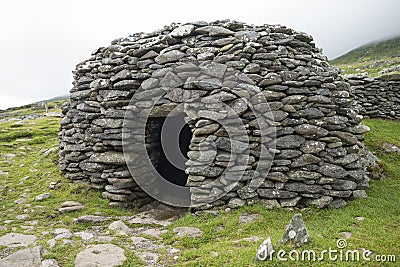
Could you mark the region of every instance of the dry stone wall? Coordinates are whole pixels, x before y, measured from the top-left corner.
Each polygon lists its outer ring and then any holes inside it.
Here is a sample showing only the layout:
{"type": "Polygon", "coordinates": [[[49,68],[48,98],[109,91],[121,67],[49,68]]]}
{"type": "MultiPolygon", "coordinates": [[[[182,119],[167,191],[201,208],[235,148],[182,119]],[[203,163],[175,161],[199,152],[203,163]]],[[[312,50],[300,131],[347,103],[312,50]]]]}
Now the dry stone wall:
{"type": "Polygon", "coordinates": [[[363,115],[370,118],[400,119],[400,74],[390,74],[381,76],[376,78],[372,78],[365,74],[359,74],[357,75],[346,75],[344,79],[351,84],[351,93],[355,101],[354,105],[359,114],[363,115]]]}
{"type": "Polygon", "coordinates": [[[69,103],[64,106],[59,137],[60,141],[60,167],[67,177],[75,181],[86,182],[103,192],[103,197],[110,199],[110,205],[127,206],[140,206],[152,199],[163,186],[153,183],[155,175],[145,162],[159,164],[160,153],[154,131],[161,126],[153,118],[162,118],[174,112],[183,114],[192,134],[187,154],[186,168],[188,195],[192,207],[203,209],[224,205],[234,208],[259,201],[269,207],[300,207],[313,205],[319,207],[340,207],[353,198],[365,196],[365,190],[368,186],[368,154],[362,142],[368,127],[361,125],[361,117],[353,109],[349,86],[315,46],[310,36],[279,25],[254,26],[232,21],[217,21],[212,23],[200,22],[170,25],[152,33],[141,33],[113,41],[111,46],[97,49],[89,59],[77,65],[69,103]],[[147,190],[137,184],[148,184],[147,190]]]}

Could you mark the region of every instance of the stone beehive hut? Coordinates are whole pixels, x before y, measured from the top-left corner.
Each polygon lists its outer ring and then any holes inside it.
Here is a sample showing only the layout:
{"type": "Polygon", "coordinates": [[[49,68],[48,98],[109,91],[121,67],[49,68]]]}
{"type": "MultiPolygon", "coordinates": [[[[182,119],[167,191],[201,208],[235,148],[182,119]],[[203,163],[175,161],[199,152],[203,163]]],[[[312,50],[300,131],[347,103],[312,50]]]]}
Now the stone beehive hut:
{"type": "Polygon", "coordinates": [[[111,205],[126,206],[140,206],[155,198],[175,205],[174,195],[184,205],[201,209],[224,205],[236,207],[256,202],[272,207],[298,207],[314,205],[320,207],[339,207],[345,205],[347,200],[363,196],[368,185],[366,151],[362,143],[364,134],[369,129],[360,124],[362,118],[353,111],[348,85],[312,42],[312,36],[281,26],[256,26],[230,21],[218,21],[212,23],[200,22],[184,24],[172,24],[152,33],[141,33],[113,41],[111,46],[97,49],[89,59],[77,65],[69,102],[63,109],[60,134],[60,167],[67,177],[75,181],[84,181],[103,191],[103,196],[109,199],[111,205]],[[171,155],[183,154],[173,165],[171,155]],[[165,128],[170,128],[169,134],[162,135],[165,128]]]}

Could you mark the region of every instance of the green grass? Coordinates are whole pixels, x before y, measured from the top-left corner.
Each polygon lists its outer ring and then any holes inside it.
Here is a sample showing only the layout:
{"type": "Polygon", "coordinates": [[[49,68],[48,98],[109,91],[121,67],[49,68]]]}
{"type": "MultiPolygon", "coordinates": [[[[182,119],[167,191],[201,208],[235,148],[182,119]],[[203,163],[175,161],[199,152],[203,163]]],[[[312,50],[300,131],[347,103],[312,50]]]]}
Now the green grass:
{"type": "Polygon", "coordinates": [[[366,72],[372,77],[380,76],[379,71],[391,67],[400,65],[400,37],[396,37],[387,40],[379,41],[367,44],[353,50],[335,59],[330,61],[331,64],[342,69],[343,74],[352,74],[366,72]]]}
{"type": "MultiPolygon", "coordinates": [[[[56,151],[47,156],[43,154],[45,150],[57,146],[57,136],[59,125],[59,118],[45,118],[32,121],[0,123],[0,169],[10,175],[0,177],[0,206],[3,210],[0,214],[0,222],[7,220],[15,220],[6,225],[6,229],[0,230],[0,235],[13,231],[23,233],[27,231],[22,227],[30,224],[15,219],[18,214],[29,214],[29,221],[38,220],[38,224],[29,233],[39,237],[39,244],[48,249],[49,253],[45,258],[56,258],[61,266],[73,266],[76,254],[87,245],[79,238],[74,238],[75,247],[60,245],[50,249],[46,242],[56,228],[67,228],[74,232],[92,228],[92,224],[73,224],[73,219],[81,215],[96,214],[115,216],[130,216],[135,212],[108,206],[107,200],[101,198],[101,193],[86,186],[72,183],[60,174],[57,167],[58,156],[56,151]],[[85,209],[74,213],[60,214],[56,211],[65,200],[77,201],[86,205],[85,209]],[[52,191],[52,197],[41,202],[35,200],[36,195],[52,191]],[[13,202],[20,198],[22,193],[26,193],[27,202],[18,205],[13,202]],[[48,188],[50,182],[58,182],[55,191],[48,188]],[[7,154],[16,154],[15,158],[3,158],[7,154]]],[[[367,199],[358,199],[349,203],[346,207],[335,210],[306,209],[301,212],[306,223],[311,237],[311,242],[305,245],[299,250],[312,249],[317,252],[330,248],[336,248],[336,241],[342,237],[341,232],[350,232],[354,235],[348,241],[348,249],[357,249],[366,248],[377,254],[395,254],[400,261],[400,182],[399,155],[383,153],[380,148],[384,141],[400,146],[400,122],[377,120],[366,120],[365,124],[371,128],[371,132],[366,135],[366,145],[382,159],[388,176],[386,180],[371,180],[367,199]],[[365,217],[364,221],[356,220],[360,216],[365,217]]],[[[162,252],[162,258],[168,265],[185,266],[281,266],[283,262],[255,262],[256,251],[263,239],[270,236],[274,244],[279,240],[292,216],[300,211],[284,209],[268,210],[260,205],[253,205],[229,212],[221,211],[220,216],[204,215],[198,217],[190,214],[168,226],[163,242],[181,250],[177,263],[166,252],[162,252]],[[200,238],[178,238],[173,234],[172,229],[179,226],[191,226],[200,228],[205,234],[200,238]],[[257,213],[263,216],[257,221],[242,225],[238,223],[239,215],[245,212],[257,213]],[[257,236],[262,239],[255,242],[243,241],[242,238],[257,236]]],[[[118,235],[112,243],[125,248],[127,259],[123,266],[142,266],[141,261],[134,255],[129,238],[118,235]]],[[[338,262],[296,262],[288,261],[284,266],[335,266],[338,262]]],[[[339,266],[383,266],[379,263],[348,263],[340,262],[339,266]]],[[[294,248],[281,245],[274,248],[289,251],[294,248]]],[[[96,224],[106,232],[108,223],[96,224]]]]}
{"type": "Polygon", "coordinates": [[[0,123],[0,169],[10,175],[1,177],[0,186],[8,186],[0,192],[0,206],[3,210],[0,214],[0,221],[11,220],[14,221],[6,225],[8,229],[0,231],[0,235],[13,231],[24,233],[23,226],[29,224],[17,220],[16,216],[20,214],[26,214],[30,216],[29,221],[37,220],[39,222],[29,234],[33,234],[40,238],[38,243],[48,249],[51,254],[45,257],[54,256],[59,262],[61,266],[73,266],[75,255],[86,246],[79,238],[74,238],[75,247],[59,245],[52,249],[48,248],[46,241],[52,238],[52,234],[43,236],[42,232],[48,231],[52,233],[54,229],[66,227],[72,231],[84,230],[93,226],[85,224],[74,224],[73,219],[81,215],[96,214],[107,216],[132,216],[132,211],[116,208],[109,208],[107,200],[103,199],[100,192],[81,184],[74,184],[62,176],[57,166],[59,152],[55,151],[48,155],[42,154],[46,149],[57,147],[57,135],[59,127],[59,118],[44,118],[31,121],[0,123]],[[86,205],[86,209],[77,212],[61,214],[57,211],[61,203],[68,200],[81,202],[86,205]],[[48,199],[40,202],[35,199],[38,194],[51,192],[52,196],[48,199]],[[13,202],[20,199],[22,193],[26,193],[26,202],[18,205],[13,202]],[[48,185],[52,182],[58,182],[55,190],[50,190],[48,185]],[[14,154],[15,158],[7,159],[3,157],[8,154],[14,154]]]}

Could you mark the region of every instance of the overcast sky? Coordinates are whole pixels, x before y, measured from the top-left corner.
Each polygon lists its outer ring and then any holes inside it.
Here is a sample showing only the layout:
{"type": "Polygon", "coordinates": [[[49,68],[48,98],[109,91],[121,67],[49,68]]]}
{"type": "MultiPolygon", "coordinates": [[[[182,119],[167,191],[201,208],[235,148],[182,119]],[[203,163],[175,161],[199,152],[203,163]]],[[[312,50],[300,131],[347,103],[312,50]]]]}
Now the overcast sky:
{"type": "Polygon", "coordinates": [[[208,21],[227,18],[252,24],[281,24],[313,35],[316,43],[330,59],[337,57],[360,45],[370,41],[400,34],[400,0],[249,0],[245,1],[225,0],[182,1],[174,0],[155,1],[147,0],[140,1],[129,0],[67,0],[63,1],[51,0],[6,0],[0,2],[0,54],[0,109],[16,106],[67,94],[71,88],[72,76],[71,72],[76,64],[86,59],[95,48],[109,45],[113,39],[124,37],[136,32],[150,32],[173,22],[208,21]]]}

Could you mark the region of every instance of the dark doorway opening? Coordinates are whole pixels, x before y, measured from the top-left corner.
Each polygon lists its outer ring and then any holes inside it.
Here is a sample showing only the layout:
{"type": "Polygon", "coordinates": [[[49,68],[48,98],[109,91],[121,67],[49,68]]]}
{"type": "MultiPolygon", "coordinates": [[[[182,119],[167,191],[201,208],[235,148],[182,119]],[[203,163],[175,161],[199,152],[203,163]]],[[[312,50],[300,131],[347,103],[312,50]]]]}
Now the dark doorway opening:
{"type": "Polygon", "coordinates": [[[146,144],[147,152],[153,165],[157,171],[163,178],[176,185],[185,186],[187,182],[188,177],[185,171],[185,163],[188,159],[187,155],[192,135],[191,129],[185,121],[185,114],[181,114],[175,116],[163,117],[149,118],[146,125],[146,144]]]}

